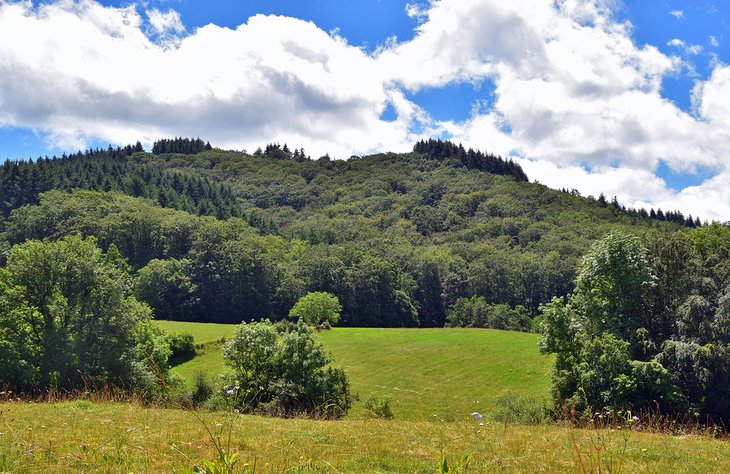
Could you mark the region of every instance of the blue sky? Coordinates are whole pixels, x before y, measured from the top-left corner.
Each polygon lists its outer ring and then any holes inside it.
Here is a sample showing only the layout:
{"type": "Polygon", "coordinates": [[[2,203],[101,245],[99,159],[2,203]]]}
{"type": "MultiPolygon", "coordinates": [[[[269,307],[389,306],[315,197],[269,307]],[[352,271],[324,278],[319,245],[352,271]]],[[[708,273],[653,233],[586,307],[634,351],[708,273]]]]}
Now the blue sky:
{"type": "Polygon", "coordinates": [[[35,2],[32,9],[12,1],[0,8],[1,41],[0,58],[13,66],[0,83],[0,158],[20,159],[139,139],[147,144],[159,136],[196,134],[220,146],[246,150],[275,139],[339,157],[385,150],[404,151],[417,137],[438,136],[520,159],[530,177],[555,187],[575,187],[585,194],[615,194],[627,205],[675,208],[716,219],[730,219],[730,195],[723,192],[722,180],[730,174],[726,149],[729,105],[723,95],[730,56],[730,6],[721,1],[658,0],[654,1],[566,0],[558,7],[550,0],[503,2],[495,0],[450,0],[411,2],[396,0],[316,0],[200,1],[174,0],[140,2],[89,0],[77,3],[35,2]],[[64,54],[52,57],[45,48],[52,42],[64,54]],[[44,42],[30,37],[33,28],[43,31],[44,42]],[[184,62],[203,65],[193,72],[182,67],[184,62]],[[8,25],[18,25],[18,33],[9,32],[8,25]],[[23,70],[34,78],[23,81],[23,70]],[[111,61],[125,64],[116,70],[111,61]]]}

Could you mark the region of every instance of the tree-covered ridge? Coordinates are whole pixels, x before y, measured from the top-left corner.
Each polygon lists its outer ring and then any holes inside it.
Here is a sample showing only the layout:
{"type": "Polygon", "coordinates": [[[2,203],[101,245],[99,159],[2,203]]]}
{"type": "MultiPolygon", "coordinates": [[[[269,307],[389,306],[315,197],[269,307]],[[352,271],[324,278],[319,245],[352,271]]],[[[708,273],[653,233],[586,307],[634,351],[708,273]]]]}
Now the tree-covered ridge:
{"type": "Polygon", "coordinates": [[[193,139],[178,137],[171,139],[161,139],[154,142],[152,152],[154,154],[176,153],[183,154],[196,154],[203,151],[212,149],[212,148],[209,142],[205,142],[199,138],[193,139]]]}
{"type": "Polygon", "coordinates": [[[39,193],[55,189],[69,190],[74,189],[87,189],[101,191],[118,191],[126,194],[154,199],[161,207],[171,207],[199,214],[227,217],[238,214],[236,201],[229,187],[197,175],[173,171],[166,171],[152,164],[139,159],[144,151],[139,142],[133,146],[90,150],[60,157],[39,158],[35,161],[5,161],[0,168],[0,216],[7,217],[12,210],[27,204],[37,204],[39,193]]]}
{"type": "Polygon", "coordinates": [[[27,206],[13,211],[2,237],[8,246],[32,239],[58,239],[71,233],[95,236],[103,250],[115,246],[128,260],[137,276],[135,294],[153,307],[156,317],[197,321],[240,322],[269,317],[276,320],[285,318],[296,301],[310,292],[327,292],[336,296],[342,304],[342,324],[350,326],[443,326],[449,316],[452,325],[530,329],[529,317],[536,315],[539,305],[571,292],[576,260],[570,256],[576,248],[553,249],[546,252],[510,244],[502,238],[436,243],[421,240],[416,246],[393,234],[360,240],[327,243],[268,234],[237,217],[225,220],[157,207],[153,201],[119,194],[79,190],[69,193],[54,191],[42,194],[39,206],[27,206]],[[459,315],[466,298],[479,298],[489,316],[468,319],[459,315]]]}
{"type": "Polygon", "coordinates": [[[528,178],[520,166],[512,161],[490,154],[486,154],[480,151],[470,148],[467,150],[460,144],[457,146],[449,141],[445,141],[429,139],[428,141],[420,141],[414,145],[413,150],[415,153],[419,153],[436,160],[454,160],[468,169],[475,169],[488,172],[494,174],[505,175],[514,177],[518,181],[527,182],[528,178]]]}
{"type": "MultiPolygon", "coordinates": [[[[471,169],[456,159],[443,159],[423,153],[381,154],[346,160],[308,160],[301,149],[291,152],[287,146],[272,145],[260,153],[208,150],[192,155],[169,153],[159,155],[123,150],[113,157],[113,151],[49,160],[54,175],[71,176],[79,185],[57,185],[61,189],[97,186],[86,175],[103,179],[105,169],[144,185],[140,194],[122,186],[117,192],[48,192],[34,205],[15,209],[5,223],[0,248],[32,238],[59,238],[71,232],[96,236],[103,249],[114,243],[146,283],[145,301],[154,302],[157,317],[235,322],[263,317],[284,318],[295,301],[310,291],[336,294],[343,306],[342,324],[356,326],[443,326],[458,299],[481,298],[472,318],[455,317],[454,321],[481,321],[462,323],[528,328],[523,315],[536,316],[540,305],[572,291],[577,262],[595,240],[616,229],[645,236],[653,232],[674,232],[681,228],[677,223],[649,219],[611,204],[477,169],[471,169]],[[189,180],[181,200],[200,203],[191,212],[244,218],[215,219],[159,207],[168,180],[189,180]],[[196,191],[196,183],[214,188],[230,211],[200,212],[206,196],[196,191]],[[119,192],[151,198],[134,200],[119,192]],[[159,286],[166,294],[148,293],[159,286]]],[[[44,162],[5,165],[32,174],[35,168],[49,165],[44,162]]],[[[186,208],[161,202],[168,207],[186,208]]]]}

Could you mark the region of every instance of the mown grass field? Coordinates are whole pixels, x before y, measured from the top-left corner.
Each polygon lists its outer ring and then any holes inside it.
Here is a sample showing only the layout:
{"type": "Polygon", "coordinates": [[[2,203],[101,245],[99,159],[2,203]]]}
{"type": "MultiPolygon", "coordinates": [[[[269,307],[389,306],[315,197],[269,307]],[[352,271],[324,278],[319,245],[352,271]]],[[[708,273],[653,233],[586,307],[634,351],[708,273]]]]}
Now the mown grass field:
{"type": "Polygon", "coordinates": [[[187,332],[193,335],[196,343],[201,343],[203,344],[221,340],[223,338],[231,338],[237,325],[229,324],[201,323],[159,320],[154,322],[162,329],[167,332],[174,333],[180,333],[187,332]]]}
{"type": "Polygon", "coordinates": [[[26,473],[67,472],[185,472],[215,457],[215,448],[204,426],[216,431],[232,425],[231,450],[239,453],[241,462],[257,466],[256,473],[435,473],[442,454],[451,461],[472,455],[468,473],[498,472],[525,473],[547,472],[698,473],[730,472],[730,443],[705,437],[685,436],[681,437],[625,431],[574,430],[560,425],[525,426],[509,425],[485,421],[483,426],[465,416],[454,422],[350,419],[337,421],[324,421],[238,416],[232,419],[223,414],[141,407],[134,403],[93,403],[83,400],[63,403],[0,403],[0,472],[26,473]]]}
{"type": "MultiPolygon", "coordinates": [[[[392,397],[396,419],[424,420],[434,417],[450,420],[457,419],[473,411],[489,411],[497,398],[511,392],[538,398],[547,397],[549,392],[551,359],[538,353],[538,335],[503,331],[472,329],[404,329],[337,328],[320,332],[319,337],[332,354],[335,366],[343,367],[350,378],[353,392],[363,401],[372,395],[386,395],[392,397]]],[[[214,377],[225,369],[220,345],[208,345],[203,354],[173,369],[190,382],[198,370],[214,377]]],[[[162,322],[161,327],[170,332],[190,332],[198,342],[216,341],[225,336],[232,337],[235,326],[231,325],[162,322]]],[[[358,417],[362,412],[361,403],[356,403],[351,412],[351,417],[358,417]]]]}

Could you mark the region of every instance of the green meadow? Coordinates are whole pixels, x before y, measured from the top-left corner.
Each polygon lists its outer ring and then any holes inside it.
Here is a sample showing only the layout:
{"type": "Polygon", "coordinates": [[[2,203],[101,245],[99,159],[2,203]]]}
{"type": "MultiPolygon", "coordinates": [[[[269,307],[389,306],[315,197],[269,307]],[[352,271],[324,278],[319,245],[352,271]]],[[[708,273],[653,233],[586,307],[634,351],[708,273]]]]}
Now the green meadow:
{"type": "Polygon", "coordinates": [[[107,472],[132,473],[189,472],[217,455],[207,426],[215,436],[221,431],[227,440],[227,428],[231,426],[230,450],[239,453],[238,472],[280,473],[436,473],[443,455],[451,464],[471,455],[467,473],[507,472],[512,473],[598,473],[707,473],[730,472],[730,443],[705,437],[660,435],[622,430],[575,430],[563,425],[518,426],[492,422],[485,418],[482,425],[467,416],[450,422],[435,419],[427,421],[356,419],[328,421],[237,416],[233,418],[225,414],[143,407],[135,403],[112,403],[79,400],[62,403],[0,403],[0,472],[25,473],[67,472],[107,472]]]}
{"type": "MultiPolygon", "coordinates": [[[[0,405],[0,472],[34,473],[39,472],[189,472],[217,456],[215,439],[219,439],[225,449],[239,454],[238,472],[275,473],[437,473],[441,459],[447,459],[453,472],[559,472],[605,473],[730,472],[730,443],[705,436],[675,436],[631,430],[582,430],[560,423],[531,426],[496,422],[489,416],[497,398],[509,393],[540,398],[548,397],[551,360],[538,353],[538,335],[503,331],[468,329],[384,329],[340,328],[318,333],[337,365],[345,368],[360,399],[344,420],[282,419],[145,406],[134,400],[111,400],[91,393],[92,400],[58,401],[31,403],[6,398],[0,405]],[[372,394],[392,396],[395,419],[387,420],[368,418],[361,403],[372,394]],[[469,416],[474,410],[485,414],[482,420],[469,416]]],[[[221,339],[233,335],[234,325],[159,322],[160,326],[171,332],[191,332],[202,347],[198,356],[174,368],[179,375],[190,378],[201,369],[213,379],[224,368],[221,339]]]]}
{"type": "MultiPolygon", "coordinates": [[[[509,393],[515,393],[536,398],[546,398],[549,394],[551,359],[538,353],[539,335],[525,333],[480,329],[392,329],[370,328],[336,328],[320,332],[319,336],[326,348],[331,351],[334,365],[345,369],[351,380],[352,390],[362,401],[373,395],[384,395],[392,398],[396,419],[425,420],[434,417],[452,420],[474,411],[489,411],[497,398],[509,393]]],[[[222,345],[214,342],[233,335],[235,325],[166,322],[159,323],[166,331],[192,333],[197,342],[208,343],[197,357],[178,366],[173,370],[191,382],[196,372],[202,371],[212,379],[226,368],[221,352],[222,345]]],[[[362,412],[361,403],[356,403],[349,416],[356,417],[362,412]]]]}

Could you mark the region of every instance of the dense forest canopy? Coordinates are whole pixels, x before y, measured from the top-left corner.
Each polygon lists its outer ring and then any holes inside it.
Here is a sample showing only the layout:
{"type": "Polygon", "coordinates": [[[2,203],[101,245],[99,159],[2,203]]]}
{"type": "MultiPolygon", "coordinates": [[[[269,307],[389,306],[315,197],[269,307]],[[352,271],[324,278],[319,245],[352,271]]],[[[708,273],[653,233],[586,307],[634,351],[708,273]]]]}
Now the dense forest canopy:
{"type": "Polygon", "coordinates": [[[617,229],[646,237],[657,234],[691,232],[698,220],[676,213],[624,209],[614,200],[586,197],[529,182],[521,168],[511,161],[437,140],[417,143],[410,154],[386,153],[344,160],[310,159],[304,150],[273,144],[252,154],[211,148],[201,140],[174,139],[155,142],[155,153],[145,153],[139,145],[99,150],[32,162],[6,162],[0,169],[1,252],[30,239],[58,239],[70,234],[93,236],[104,251],[114,244],[128,261],[135,276],[135,295],[151,305],[157,318],[229,322],[285,318],[296,301],[311,291],[335,294],[343,306],[341,324],[353,326],[422,326],[465,325],[528,329],[541,304],[573,291],[578,261],[594,241],[617,229]]]}

